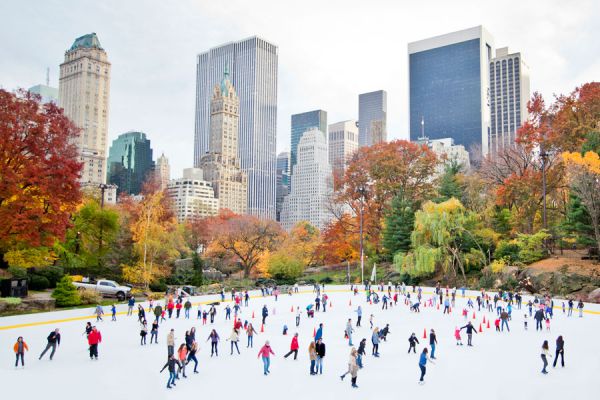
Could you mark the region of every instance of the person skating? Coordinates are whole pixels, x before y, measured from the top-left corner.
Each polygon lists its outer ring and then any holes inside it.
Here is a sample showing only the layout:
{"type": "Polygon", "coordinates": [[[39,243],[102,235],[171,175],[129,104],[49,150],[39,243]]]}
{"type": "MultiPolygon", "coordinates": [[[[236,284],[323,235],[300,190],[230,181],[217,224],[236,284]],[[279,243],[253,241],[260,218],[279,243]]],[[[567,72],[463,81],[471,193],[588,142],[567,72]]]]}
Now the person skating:
{"type": "Polygon", "coordinates": [[[249,323],[246,329],[247,337],[247,348],[253,348],[253,338],[254,334],[258,334],[258,332],[256,331],[251,323],[249,323]]]}
{"type": "Polygon", "coordinates": [[[580,299],[578,303],[577,307],[579,311],[579,318],[582,318],[583,316],[583,312],[584,304],[582,300],[580,299]]]}
{"type": "Polygon", "coordinates": [[[569,299],[568,304],[568,315],[566,316],[571,317],[572,315],[574,302],[573,299],[569,299]]]}
{"type": "Polygon", "coordinates": [[[163,312],[163,309],[161,305],[159,303],[153,310],[153,312],[155,316],[155,320],[158,325],[159,319],[160,319],[163,312]]]}
{"type": "Polygon", "coordinates": [[[176,318],[178,319],[180,317],[180,313],[183,306],[181,300],[178,300],[175,305],[176,313],[176,318]]]}
{"type": "Polygon", "coordinates": [[[317,354],[316,351],[316,345],[314,341],[310,341],[312,342],[309,345],[308,349],[310,364],[310,375],[316,375],[316,371],[315,370],[317,354]]]}
{"type": "Polygon", "coordinates": [[[378,349],[380,340],[379,333],[379,329],[377,326],[373,331],[372,336],[371,338],[373,347],[372,350],[372,355],[375,357],[379,357],[379,354],[378,349]]]}
{"type": "Polygon", "coordinates": [[[300,324],[301,312],[299,308],[299,306],[297,306],[296,313],[296,318],[295,320],[296,326],[297,328],[300,324]]]}
{"type": "Polygon", "coordinates": [[[320,323],[318,328],[315,334],[315,339],[314,337],[315,342],[322,338],[323,334],[323,323],[320,323]]]}
{"type": "Polygon", "coordinates": [[[238,330],[234,328],[228,340],[231,342],[231,351],[230,355],[233,355],[233,350],[235,345],[238,355],[240,354],[239,347],[238,348],[239,335],[238,330]]]}
{"type": "Polygon", "coordinates": [[[360,305],[359,305],[355,311],[357,314],[357,320],[356,327],[360,327],[361,325],[362,313],[362,309],[360,305]]]}
{"type": "Polygon", "coordinates": [[[431,361],[432,363],[434,362],[430,360],[428,356],[428,351],[426,347],[425,347],[422,352],[419,359],[419,363],[420,373],[421,373],[419,382],[420,384],[424,384],[424,377],[426,373],[426,367],[427,361],[431,361]]]}
{"type": "Polygon", "coordinates": [[[104,315],[104,313],[103,309],[101,305],[97,305],[97,306],[95,310],[96,318],[96,322],[103,321],[102,315],[104,315]]]}
{"type": "Polygon", "coordinates": [[[325,344],[322,339],[323,338],[319,338],[316,342],[316,350],[317,356],[316,360],[315,373],[317,373],[322,374],[323,370],[323,360],[325,356],[326,352],[326,348],[325,344]]]}
{"type": "Polygon", "coordinates": [[[262,309],[262,324],[265,325],[266,323],[266,319],[268,315],[269,315],[268,310],[266,305],[264,305],[262,309]]]}
{"type": "Polygon", "coordinates": [[[528,328],[528,322],[527,318],[528,318],[527,314],[524,314],[524,330],[527,330],[528,328]]]}
{"type": "Polygon", "coordinates": [[[24,367],[24,357],[25,351],[29,351],[28,345],[27,344],[24,340],[22,336],[19,336],[16,342],[13,347],[14,352],[16,357],[15,366],[16,369],[18,366],[19,358],[21,361],[21,365],[23,369],[24,367]]]}
{"type": "Polygon", "coordinates": [[[194,368],[193,372],[196,374],[198,373],[197,368],[198,364],[198,360],[197,359],[196,354],[199,349],[199,347],[196,341],[194,340],[188,354],[187,363],[191,362],[189,361],[194,361],[194,368]]]}
{"type": "Polygon", "coordinates": [[[412,349],[414,354],[416,354],[416,344],[420,343],[418,339],[415,334],[416,333],[412,333],[408,340],[409,342],[409,347],[408,352],[409,354],[412,349]]]}
{"type": "Polygon", "coordinates": [[[160,371],[161,374],[163,372],[165,368],[168,368],[169,373],[169,377],[167,383],[167,388],[171,390],[172,386],[176,386],[175,380],[176,380],[177,373],[176,375],[176,369],[179,365],[179,361],[177,360],[173,354],[170,354],[167,362],[160,371]]]}
{"type": "Polygon", "coordinates": [[[477,335],[477,331],[472,324],[470,320],[465,326],[461,327],[461,331],[462,329],[466,329],[467,334],[467,338],[468,346],[472,347],[472,335],[474,331],[477,335]]]}
{"type": "Polygon", "coordinates": [[[214,355],[218,357],[218,343],[220,339],[215,329],[213,329],[209,335],[207,341],[207,343],[210,339],[211,343],[211,357],[214,355]]]}
{"type": "Polygon", "coordinates": [[[293,353],[294,355],[294,360],[298,359],[297,358],[298,351],[299,347],[298,338],[298,333],[295,333],[292,339],[290,346],[290,351],[284,355],[284,358],[286,358],[293,353]]]}
{"type": "Polygon", "coordinates": [[[461,346],[463,345],[460,333],[462,331],[457,327],[455,327],[455,334],[454,334],[456,341],[456,345],[460,345],[461,346]]]}
{"type": "Polygon", "coordinates": [[[270,355],[275,355],[275,354],[270,346],[269,341],[266,341],[259,351],[258,356],[258,357],[262,357],[263,365],[263,372],[265,376],[269,374],[270,372],[269,367],[270,369],[270,355]]]}
{"type": "Polygon", "coordinates": [[[153,339],[155,344],[158,344],[157,340],[158,336],[158,331],[159,325],[157,320],[156,320],[152,323],[151,332],[150,330],[151,336],[150,344],[151,343],[152,345],[153,339]]]}
{"type": "Polygon", "coordinates": [[[547,358],[552,356],[549,353],[549,347],[548,342],[546,339],[543,343],[541,351],[541,357],[543,364],[543,368],[541,372],[544,374],[547,374],[546,368],[548,364],[548,362],[547,358]]]}
{"type": "Polygon", "coordinates": [[[503,309],[500,314],[501,325],[501,329],[502,331],[504,330],[504,326],[506,326],[508,332],[510,332],[509,325],[508,326],[509,315],[507,311],[503,309]]]}
{"type": "Polygon", "coordinates": [[[346,335],[348,338],[349,342],[349,346],[353,347],[352,338],[353,329],[352,326],[351,319],[348,319],[348,322],[347,322],[345,331],[346,335]]]}
{"type": "Polygon", "coordinates": [[[133,309],[135,302],[135,298],[132,296],[130,296],[128,300],[128,307],[127,316],[131,316],[133,313],[133,309]]]}
{"type": "Polygon", "coordinates": [[[556,347],[555,356],[553,364],[553,367],[556,367],[557,362],[560,354],[561,362],[561,366],[564,367],[564,341],[562,335],[558,337],[556,341],[556,347]]]}
{"type": "Polygon", "coordinates": [[[189,319],[190,317],[190,311],[192,307],[192,304],[189,299],[187,299],[184,305],[184,309],[185,319],[189,319]]]}
{"type": "Polygon", "coordinates": [[[47,338],[47,343],[46,347],[39,357],[39,360],[41,360],[48,350],[52,349],[52,350],[49,357],[51,361],[52,360],[56,351],[57,348],[60,344],[61,336],[59,332],[59,328],[57,328],[49,334],[47,338]]]}
{"type": "Polygon", "coordinates": [[[87,335],[86,336],[87,338],[92,331],[92,326],[91,322],[88,321],[86,324],[85,329],[83,334],[87,335]]]}
{"type": "Polygon", "coordinates": [[[187,363],[187,359],[188,351],[186,346],[183,342],[179,347],[177,353],[178,360],[180,366],[178,370],[177,377],[178,378],[180,371],[182,374],[183,378],[187,378],[187,376],[185,372],[185,367],[187,363]]]}
{"type": "Polygon", "coordinates": [[[384,341],[387,341],[387,335],[391,333],[391,332],[389,329],[389,324],[385,324],[387,325],[379,332],[380,339],[384,341]]]}
{"type": "Polygon", "coordinates": [[[116,305],[114,304],[112,304],[111,309],[111,321],[116,321],[116,305]]]}
{"type": "Polygon", "coordinates": [[[175,334],[174,329],[171,329],[167,337],[168,356],[170,356],[174,354],[175,350],[174,351],[175,341],[175,334]]]}
{"type": "Polygon", "coordinates": [[[429,341],[431,349],[431,354],[430,358],[432,359],[436,359],[435,354],[436,347],[437,343],[437,337],[435,332],[433,328],[432,330],[431,328],[430,333],[429,341]]]}
{"type": "Polygon", "coordinates": [[[352,378],[351,383],[352,388],[359,388],[356,384],[357,378],[357,374],[359,367],[357,361],[358,353],[356,348],[352,347],[348,364],[348,369],[345,373],[340,376],[341,380],[343,380],[347,374],[350,374],[352,378]]]}
{"type": "Polygon", "coordinates": [[[138,322],[141,323],[145,320],[145,311],[142,305],[143,304],[138,304],[138,322]]]}
{"type": "Polygon", "coordinates": [[[541,309],[539,309],[535,312],[534,317],[534,318],[536,322],[536,331],[539,330],[541,331],[543,329],[542,326],[542,321],[545,320],[544,311],[541,309]]]}
{"type": "Polygon", "coordinates": [[[140,337],[140,345],[146,345],[146,339],[148,331],[147,324],[148,323],[144,320],[141,324],[140,337]]]}
{"type": "Polygon", "coordinates": [[[88,336],[89,352],[90,358],[91,360],[95,359],[98,360],[98,348],[99,342],[100,344],[102,340],[102,336],[95,326],[92,329],[92,330],[88,336]]]}
{"type": "Polygon", "coordinates": [[[374,316],[372,313],[369,318],[370,328],[371,329],[373,329],[374,316]]]}
{"type": "Polygon", "coordinates": [[[357,351],[357,361],[359,368],[363,369],[362,357],[366,355],[366,338],[364,338],[359,342],[359,347],[357,351]]]}

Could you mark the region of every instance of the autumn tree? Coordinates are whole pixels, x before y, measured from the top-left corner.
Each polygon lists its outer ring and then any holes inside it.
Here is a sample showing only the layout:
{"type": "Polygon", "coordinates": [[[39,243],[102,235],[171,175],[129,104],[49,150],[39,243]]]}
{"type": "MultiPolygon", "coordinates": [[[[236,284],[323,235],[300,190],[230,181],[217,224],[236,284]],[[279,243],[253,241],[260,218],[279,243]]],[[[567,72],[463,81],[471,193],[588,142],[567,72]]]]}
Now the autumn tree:
{"type": "Polygon", "coordinates": [[[244,277],[248,278],[253,270],[257,265],[265,252],[275,250],[282,238],[283,232],[280,226],[276,222],[269,220],[262,220],[250,215],[235,215],[216,223],[211,223],[209,229],[210,241],[207,252],[208,256],[215,255],[225,255],[239,262],[244,272],[244,277]]]}
{"type": "Polygon", "coordinates": [[[327,264],[335,264],[348,261],[349,262],[357,261],[359,258],[359,234],[354,230],[355,218],[348,213],[344,213],[337,219],[333,220],[323,229],[319,245],[317,249],[317,257],[327,264]]]}
{"type": "Polygon", "coordinates": [[[20,244],[32,247],[52,245],[56,239],[62,239],[70,223],[69,217],[79,203],[81,198],[78,180],[82,165],[77,159],[77,147],[73,144],[79,132],[75,126],[54,103],[41,104],[40,97],[25,91],[13,93],[0,89],[0,222],[0,263],[3,263],[3,254],[12,247],[20,244]]]}

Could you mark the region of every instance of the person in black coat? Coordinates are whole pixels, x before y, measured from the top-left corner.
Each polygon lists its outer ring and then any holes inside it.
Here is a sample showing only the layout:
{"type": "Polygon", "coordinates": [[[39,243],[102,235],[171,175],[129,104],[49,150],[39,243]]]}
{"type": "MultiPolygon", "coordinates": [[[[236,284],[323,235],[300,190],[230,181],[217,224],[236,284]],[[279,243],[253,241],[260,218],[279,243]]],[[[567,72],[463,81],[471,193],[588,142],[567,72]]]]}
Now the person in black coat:
{"type": "Polygon", "coordinates": [[[557,337],[556,344],[555,358],[553,363],[553,367],[556,367],[557,362],[560,354],[561,360],[561,364],[563,368],[564,366],[564,341],[562,335],[557,337]]]}
{"type": "Polygon", "coordinates": [[[315,372],[319,372],[319,374],[322,374],[323,366],[323,359],[325,356],[326,351],[326,347],[322,340],[323,339],[318,339],[316,344],[316,348],[315,349],[317,354],[316,367],[315,372]]]}
{"type": "Polygon", "coordinates": [[[266,319],[268,315],[268,309],[266,305],[264,305],[262,309],[262,323],[263,325],[266,324],[266,319]]]}
{"type": "Polygon", "coordinates": [[[408,340],[409,342],[409,347],[408,352],[409,354],[411,350],[411,348],[416,355],[416,344],[420,343],[419,342],[415,334],[416,333],[412,333],[408,340]]]}
{"type": "Polygon", "coordinates": [[[539,330],[542,330],[542,321],[546,320],[545,319],[544,313],[542,309],[538,309],[535,313],[534,316],[535,321],[536,319],[536,332],[539,328],[539,330]]]}
{"type": "Polygon", "coordinates": [[[52,360],[57,348],[60,344],[61,336],[57,327],[56,329],[49,334],[47,338],[47,343],[46,347],[39,357],[39,360],[41,360],[45,354],[49,349],[53,349],[52,350],[50,354],[50,360],[52,360]]]}
{"type": "Polygon", "coordinates": [[[472,346],[472,335],[474,331],[477,335],[477,331],[470,321],[466,325],[460,328],[460,330],[465,329],[466,329],[467,336],[468,338],[468,346],[472,346]]]}

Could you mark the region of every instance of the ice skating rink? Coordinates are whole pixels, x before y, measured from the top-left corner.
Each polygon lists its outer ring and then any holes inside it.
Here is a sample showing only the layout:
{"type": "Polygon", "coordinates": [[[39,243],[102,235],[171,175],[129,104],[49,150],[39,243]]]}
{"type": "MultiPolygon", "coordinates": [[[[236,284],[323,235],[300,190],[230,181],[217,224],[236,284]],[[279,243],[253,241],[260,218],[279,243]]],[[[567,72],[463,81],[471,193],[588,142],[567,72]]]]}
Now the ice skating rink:
{"type": "MultiPolygon", "coordinates": [[[[397,306],[382,311],[381,304],[368,305],[363,290],[355,297],[346,286],[327,286],[325,290],[332,304],[325,313],[317,312],[314,319],[307,319],[305,307],[316,298],[310,287],[302,287],[300,295],[280,295],[278,302],[272,297],[261,297],[260,292],[253,292],[248,307],[242,307],[241,318],[253,323],[259,333],[254,339],[254,349],[246,349],[246,332],[240,334],[240,355],[230,355],[230,344],[226,339],[231,334],[232,321],[225,321],[224,303],[219,306],[215,324],[203,326],[196,318],[197,304],[219,300],[219,296],[194,297],[191,319],[172,319],[159,325],[159,344],[140,346],[138,316],[125,317],[126,305],[119,305],[117,322],[111,322],[109,307],[105,307],[105,321],[96,324],[91,309],[57,312],[0,318],[0,385],[3,399],[161,399],[165,398],[244,399],[396,399],[400,398],[441,399],[591,399],[600,396],[600,306],[586,304],[584,318],[578,318],[577,309],[570,318],[555,309],[550,331],[535,332],[535,321],[529,317],[529,331],[523,329],[523,318],[529,298],[525,296],[522,310],[514,309],[509,332],[496,333],[494,327],[495,313],[469,311],[469,319],[478,328],[484,317],[491,320],[491,329],[482,323],[483,332],[473,336],[474,347],[466,347],[466,332],[462,331],[464,347],[455,346],[454,328],[466,324],[461,312],[467,303],[458,292],[456,306],[450,315],[442,315],[442,308],[424,307],[419,314],[410,312],[401,295],[397,306]],[[179,380],[175,388],[166,390],[167,372],[159,373],[167,358],[166,336],[172,327],[176,333],[176,349],[184,340],[185,331],[194,326],[197,330],[199,374],[192,374],[193,364],[187,365],[188,378],[179,380]],[[356,328],[353,339],[356,347],[362,338],[367,338],[367,356],[363,358],[364,368],[358,372],[358,389],[351,389],[348,377],[342,382],[338,376],[346,370],[350,348],[343,335],[347,319],[357,322],[355,310],[360,303],[363,309],[362,327],[356,328]],[[326,352],[323,375],[310,376],[307,348],[319,323],[323,323],[326,352]],[[543,340],[548,340],[552,356],[557,335],[564,335],[566,368],[549,366],[549,373],[543,376],[540,351],[543,340]],[[426,385],[419,385],[418,355],[430,340],[422,339],[424,331],[432,328],[437,332],[436,365],[427,364],[426,385]],[[84,327],[86,321],[92,321],[102,333],[98,362],[89,360],[84,327]],[[371,330],[368,322],[370,314],[374,314],[374,325],[382,328],[389,322],[391,334],[380,346],[380,358],[371,357],[371,330]],[[37,358],[46,345],[46,336],[56,327],[61,329],[62,343],[53,360],[37,358]],[[23,336],[30,349],[25,356],[25,368],[14,369],[13,345],[18,336],[23,336]],[[265,340],[269,340],[276,355],[271,358],[271,375],[263,376],[262,362],[256,355],[265,340]],[[297,361],[283,358],[295,331],[299,333],[300,350],[297,361]],[[213,327],[221,337],[218,357],[210,358],[210,344],[205,341],[213,327]],[[408,338],[413,331],[418,336],[417,354],[407,354],[408,338]],[[264,333],[260,332],[260,312],[265,303],[270,311],[264,333]],[[303,310],[300,327],[295,328],[295,313],[289,310],[297,305],[303,310]],[[289,328],[288,336],[281,335],[285,323],[289,328]]],[[[432,289],[424,289],[424,300],[431,298],[432,289]]],[[[561,306],[561,300],[555,300],[555,306],[561,306]]],[[[149,327],[152,319],[148,314],[149,327]]]]}

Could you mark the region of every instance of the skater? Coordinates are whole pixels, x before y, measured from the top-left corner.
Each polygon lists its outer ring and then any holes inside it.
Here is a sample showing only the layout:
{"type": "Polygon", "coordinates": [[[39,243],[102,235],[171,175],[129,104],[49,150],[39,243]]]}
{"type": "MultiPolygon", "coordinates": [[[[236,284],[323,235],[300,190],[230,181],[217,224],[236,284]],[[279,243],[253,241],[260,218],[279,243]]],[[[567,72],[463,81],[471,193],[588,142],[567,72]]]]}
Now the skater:
{"type": "Polygon", "coordinates": [[[351,319],[348,319],[348,320],[345,331],[349,341],[349,346],[353,347],[352,338],[353,329],[352,326],[351,319]]]}
{"type": "Polygon", "coordinates": [[[175,306],[176,312],[176,318],[178,319],[180,317],[180,313],[182,308],[182,304],[181,300],[178,300],[175,306]]]}
{"type": "Polygon", "coordinates": [[[211,356],[212,358],[213,354],[218,357],[218,348],[217,346],[220,338],[215,329],[213,329],[209,335],[207,342],[210,340],[211,342],[211,356]]]}
{"type": "Polygon", "coordinates": [[[189,299],[187,299],[184,305],[184,309],[185,319],[189,319],[190,317],[190,311],[192,307],[192,304],[189,299]]]}
{"type": "Polygon", "coordinates": [[[172,386],[176,386],[175,381],[177,375],[176,372],[176,367],[179,367],[179,361],[177,360],[176,359],[174,355],[170,355],[167,362],[160,371],[161,374],[163,372],[165,368],[168,368],[169,373],[169,377],[167,383],[167,388],[171,390],[172,386]]]}
{"type": "Polygon", "coordinates": [[[569,299],[568,304],[568,315],[566,316],[571,317],[572,315],[574,302],[573,299],[569,299]]]}
{"type": "Polygon", "coordinates": [[[140,336],[140,345],[146,345],[146,339],[148,331],[147,324],[148,323],[144,320],[141,325],[140,336]]]}
{"type": "Polygon", "coordinates": [[[103,321],[102,316],[104,313],[103,309],[101,305],[97,305],[96,309],[95,310],[96,318],[96,322],[103,321]]]}
{"type": "Polygon", "coordinates": [[[316,363],[317,354],[316,353],[316,345],[314,341],[313,341],[309,344],[308,353],[309,351],[310,369],[310,375],[316,375],[315,367],[316,363]]]}
{"type": "Polygon", "coordinates": [[[362,357],[366,355],[366,350],[365,352],[366,344],[366,338],[364,338],[360,341],[359,346],[357,353],[357,361],[359,368],[363,369],[362,358],[362,357]]]}
{"type": "Polygon", "coordinates": [[[87,322],[85,328],[84,333],[82,333],[86,335],[87,338],[92,331],[92,327],[91,322],[87,322]]]}
{"type": "Polygon", "coordinates": [[[500,315],[502,332],[504,330],[504,326],[506,326],[508,332],[510,332],[509,326],[508,323],[509,315],[506,310],[503,309],[500,315]]]}
{"type": "Polygon", "coordinates": [[[209,311],[210,319],[210,323],[213,324],[217,313],[216,309],[214,305],[212,305],[209,311]]]}
{"type": "Polygon", "coordinates": [[[133,308],[135,303],[135,298],[132,296],[130,296],[128,300],[128,309],[127,316],[131,316],[133,312],[133,308]]]}
{"type": "Polygon", "coordinates": [[[455,335],[456,343],[457,347],[458,345],[462,346],[463,345],[460,333],[461,330],[457,327],[455,327],[455,335]]]}
{"type": "Polygon", "coordinates": [[[424,380],[424,377],[426,373],[426,364],[429,359],[428,354],[427,356],[428,351],[426,347],[425,347],[422,352],[419,359],[419,366],[421,373],[419,382],[421,383],[419,384],[423,384],[424,380]]]}
{"type": "Polygon", "coordinates": [[[500,328],[500,318],[496,318],[494,322],[495,327],[496,331],[496,332],[500,332],[501,331],[500,328]]]}
{"type": "Polygon", "coordinates": [[[228,340],[231,342],[231,346],[230,344],[231,350],[230,355],[233,355],[233,351],[234,345],[236,349],[239,356],[240,353],[238,345],[239,337],[238,330],[234,328],[228,340]]]}
{"type": "Polygon", "coordinates": [[[379,357],[378,347],[379,345],[380,340],[379,335],[379,328],[377,327],[373,330],[372,339],[372,346],[373,344],[372,355],[375,357],[379,357]]]}
{"type": "Polygon", "coordinates": [[[527,314],[524,314],[524,330],[527,330],[528,328],[528,322],[527,318],[528,318],[527,314]]]}
{"type": "Polygon", "coordinates": [[[294,360],[297,360],[297,356],[299,347],[298,338],[298,333],[295,333],[292,339],[289,352],[285,354],[284,358],[286,358],[293,353],[294,355],[294,360]]]}
{"type": "Polygon", "coordinates": [[[555,358],[553,363],[553,367],[556,367],[557,362],[560,354],[561,362],[561,366],[564,367],[564,341],[562,335],[557,337],[556,344],[555,358]]]}
{"type": "Polygon", "coordinates": [[[268,310],[266,305],[264,305],[262,309],[262,324],[265,325],[266,323],[266,319],[269,314],[268,315],[268,310]]]}
{"type": "Polygon", "coordinates": [[[170,332],[167,337],[168,356],[169,356],[173,355],[175,350],[174,351],[175,341],[175,336],[174,329],[171,329],[170,332]]]}
{"type": "Polygon", "coordinates": [[[375,315],[371,314],[369,319],[370,325],[370,329],[373,329],[374,316],[375,315]]]}
{"type": "Polygon", "coordinates": [[[447,297],[444,301],[444,307],[443,314],[450,313],[450,303],[447,297]]]}
{"type": "Polygon", "coordinates": [[[269,369],[270,365],[270,354],[275,355],[275,354],[270,346],[268,339],[260,350],[259,349],[258,357],[262,357],[263,365],[263,372],[265,376],[269,374],[270,373],[269,369]]]}
{"type": "Polygon", "coordinates": [[[545,323],[546,321],[546,329],[549,333],[550,329],[550,318],[546,318],[545,323]]]}
{"type": "Polygon", "coordinates": [[[253,336],[254,334],[258,334],[251,323],[249,323],[246,329],[247,337],[247,347],[253,348],[253,336]]]}
{"type": "Polygon", "coordinates": [[[158,344],[157,339],[158,335],[158,331],[159,325],[157,320],[156,320],[152,323],[151,332],[150,330],[151,336],[151,345],[154,339],[155,344],[158,344]]]}
{"type": "MultiPolygon", "coordinates": [[[[158,324],[160,318],[163,313],[163,309],[161,305],[159,304],[154,308],[153,312],[155,316],[155,320],[158,324]]],[[[164,318],[163,319],[164,321],[164,318]]]]}
{"type": "Polygon", "coordinates": [[[359,305],[355,311],[357,314],[357,320],[356,327],[360,327],[361,326],[362,310],[361,306],[359,305]]]}
{"type": "Polygon", "coordinates": [[[544,374],[547,374],[546,368],[548,364],[547,358],[552,356],[549,353],[549,347],[548,342],[546,339],[543,343],[541,353],[541,358],[543,362],[543,368],[541,372],[544,374]]]}
{"type": "Polygon", "coordinates": [[[296,326],[297,328],[300,324],[300,320],[301,314],[299,307],[300,306],[297,306],[296,313],[296,318],[295,320],[296,326]]]}
{"type": "Polygon", "coordinates": [[[117,320],[116,317],[116,308],[115,304],[112,304],[111,309],[111,321],[115,321],[117,320]]]}
{"type": "Polygon", "coordinates": [[[322,338],[319,338],[316,342],[316,350],[317,356],[316,360],[315,373],[317,372],[322,375],[323,369],[323,360],[325,356],[326,351],[326,347],[324,343],[323,342],[322,338]]]}
{"type": "Polygon", "coordinates": [[[315,335],[315,339],[314,337],[315,342],[322,338],[323,334],[323,325],[324,324],[320,323],[315,335]]]}
{"type": "Polygon", "coordinates": [[[16,342],[13,347],[14,352],[16,357],[15,366],[16,369],[18,366],[19,359],[21,360],[21,364],[24,369],[24,357],[25,351],[29,350],[28,346],[25,341],[24,341],[22,336],[19,336],[16,342]]]}
{"type": "Polygon", "coordinates": [[[194,368],[193,372],[196,374],[198,373],[197,368],[198,364],[198,360],[197,359],[196,354],[199,349],[197,342],[194,340],[188,354],[187,363],[191,362],[189,361],[194,361],[194,368]]]}
{"type": "Polygon", "coordinates": [[[432,359],[436,359],[435,354],[436,347],[437,343],[437,338],[434,329],[431,329],[430,332],[430,340],[431,354],[430,358],[432,359]]]}
{"type": "Polygon", "coordinates": [[[187,378],[185,371],[186,362],[188,351],[186,346],[183,342],[178,349],[177,353],[179,364],[179,368],[177,374],[177,379],[180,371],[182,374],[183,378],[187,378]]]}
{"type": "Polygon", "coordinates": [[[142,304],[138,304],[138,322],[141,323],[145,320],[145,312],[143,307],[142,304]]]}
{"type": "Polygon", "coordinates": [[[580,299],[578,303],[577,307],[579,311],[579,318],[582,318],[583,316],[583,312],[584,304],[582,300],[580,299]]]}
{"type": "Polygon", "coordinates": [[[225,319],[226,320],[230,320],[231,318],[231,309],[229,305],[227,305],[225,309],[225,314],[226,312],[225,319]]]}
{"type": "Polygon", "coordinates": [[[357,362],[357,358],[358,354],[356,348],[353,347],[351,350],[350,355],[348,366],[348,370],[343,374],[340,376],[341,380],[345,380],[344,379],[347,374],[350,374],[352,378],[351,382],[351,386],[354,388],[359,388],[356,384],[357,377],[357,373],[359,368],[357,362]]]}
{"type": "Polygon", "coordinates": [[[379,335],[381,340],[386,341],[387,341],[387,334],[391,333],[389,329],[389,324],[385,324],[387,325],[380,331],[379,335]]]}
{"type": "Polygon", "coordinates": [[[538,309],[535,313],[534,318],[536,321],[536,332],[539,328],[540,332],[542,329],[542,322],[545,318],[543,309],[538,309]]]}
{"type": "Polygon", "coordinates": [[[61,334],[60,336],[59,329],[57,328],[49,334],[47,338],[47,343],[46,347],[39,357],[39,360],[41,360],[45,354],[49,349],[53,349],[52,350],[49,357],[51,361],[52,360],[57,348],[60,344],[61,334]]]}
{"type": "Polygon", "coordinates": [[[89,351],[90,359],[94,359],[98,360],[98,346],[100,342],[101,344],[102,338],[100,331],[99,332],[95,326],[92,329],[92,330],[88,336],[89,351]]]}
{"type": "Polygon", "coordinates": [[[468,342],[468,346],[472,347],[472,334],[474,331],[477,335],[477,331],[472,324],[470,320],[465,326],[461,327],[461,331],[462,329],[466,329],[468,342]]]}
{"type": "Polygon", "coordinates": [[[410,353],[411,348],[416,355],[416,344],[420,343],[419,342],[415,334],[416,333],[412,333],[408,340],[409,342],[409,346],[408,353],[410,353]]]}

